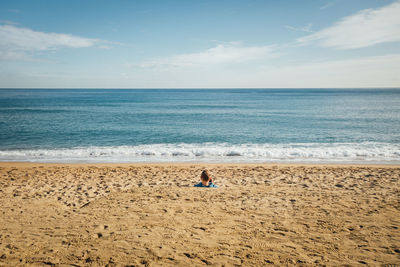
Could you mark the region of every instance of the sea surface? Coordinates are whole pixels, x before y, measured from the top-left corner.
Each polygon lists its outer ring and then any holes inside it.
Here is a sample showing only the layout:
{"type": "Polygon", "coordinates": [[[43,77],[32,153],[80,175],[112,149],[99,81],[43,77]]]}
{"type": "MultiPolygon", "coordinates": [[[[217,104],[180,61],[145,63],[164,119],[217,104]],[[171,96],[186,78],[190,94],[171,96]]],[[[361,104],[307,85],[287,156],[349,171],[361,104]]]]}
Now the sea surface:
{"type": "Polygon", "coordinates": [[[129,90],[117,89],[0,89],[0,161],[59,162],[280,162],[339,163],[400,163],[400,89],[186,89],[129,90]]]}

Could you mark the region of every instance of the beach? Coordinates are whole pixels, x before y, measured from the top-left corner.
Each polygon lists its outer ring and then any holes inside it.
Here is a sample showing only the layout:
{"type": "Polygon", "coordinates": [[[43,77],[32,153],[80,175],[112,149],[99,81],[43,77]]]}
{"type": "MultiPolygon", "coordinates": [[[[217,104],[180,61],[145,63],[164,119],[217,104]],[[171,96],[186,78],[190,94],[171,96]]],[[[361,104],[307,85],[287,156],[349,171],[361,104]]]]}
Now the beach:
{"type": "Polygon", "coordinates": [[[387,264],[400,264],[400,167],[395,165],[330,165],[256,164],[160,163],[146,164],[78,164],[12,163],[0,163],[0,266],[34,265],[61,266],[234,266],[297,265],[336,266],[340,265],[359,266],[381,266],[387,264]],[[219,188],[194,188],[203,169],[208,169],[219,188]]]}
{"type": "Polygon", "coordinates": [[[400,0],[340,1],[95,1],[1,0],[0,8],[0,267],[29,266],[102,266],[106,267],[161,266],[361,266],[400,267],[400,0]]]}

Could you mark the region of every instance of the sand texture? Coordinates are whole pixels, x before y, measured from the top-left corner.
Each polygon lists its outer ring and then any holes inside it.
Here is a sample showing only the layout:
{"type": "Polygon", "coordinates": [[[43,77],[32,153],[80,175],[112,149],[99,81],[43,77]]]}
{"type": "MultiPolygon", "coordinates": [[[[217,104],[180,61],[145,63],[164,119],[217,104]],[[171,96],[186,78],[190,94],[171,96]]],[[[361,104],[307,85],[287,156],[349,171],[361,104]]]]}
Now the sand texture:
{"type": "Polygon", "coordinates": [[[189,164],[127,164],[89,165],[0,163],[0,266],[190,266],[293,266],[382,266],[386,264],[400,264],[400,166],[390,166],[247,165],[189,164]],[[200,171],[207,168],[220,188],[216,189],[192,188],[193,184],[198,183],[200,171]]]}

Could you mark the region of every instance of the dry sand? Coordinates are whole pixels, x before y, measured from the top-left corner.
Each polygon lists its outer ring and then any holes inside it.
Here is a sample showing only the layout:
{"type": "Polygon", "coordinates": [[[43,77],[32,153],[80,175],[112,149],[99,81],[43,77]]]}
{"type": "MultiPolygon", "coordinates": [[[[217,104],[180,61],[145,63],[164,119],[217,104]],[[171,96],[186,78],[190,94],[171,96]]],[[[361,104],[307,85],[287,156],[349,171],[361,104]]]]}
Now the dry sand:
{"type": "Polygon", "coordinates": [[[320,265],[381,266],[387,264],[400,264],[400,166],[346,166],[207,164],[100,164],[96,165],[0,163],[0,266],[32,265],[79,266],[176,266],[211,266],[320,265]],[[209,169],[220,189],[193,188],[203,168],[209,169]]]}

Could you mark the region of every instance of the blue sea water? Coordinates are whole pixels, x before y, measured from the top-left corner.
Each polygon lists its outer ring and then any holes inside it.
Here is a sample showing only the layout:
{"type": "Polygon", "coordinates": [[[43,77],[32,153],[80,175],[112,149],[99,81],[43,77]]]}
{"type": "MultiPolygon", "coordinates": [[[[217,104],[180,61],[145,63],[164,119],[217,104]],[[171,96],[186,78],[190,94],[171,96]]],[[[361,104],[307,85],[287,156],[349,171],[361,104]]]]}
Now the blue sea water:
{"type": "Polygon", "coordinates": [[[203,89],[164,89],[152,90],[92,89],[0,89],[0,161],[81,162],[177,162],[321,162],[400,163],[400,89],[223,89],[219,90],[203,89]]]}

